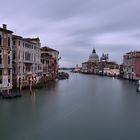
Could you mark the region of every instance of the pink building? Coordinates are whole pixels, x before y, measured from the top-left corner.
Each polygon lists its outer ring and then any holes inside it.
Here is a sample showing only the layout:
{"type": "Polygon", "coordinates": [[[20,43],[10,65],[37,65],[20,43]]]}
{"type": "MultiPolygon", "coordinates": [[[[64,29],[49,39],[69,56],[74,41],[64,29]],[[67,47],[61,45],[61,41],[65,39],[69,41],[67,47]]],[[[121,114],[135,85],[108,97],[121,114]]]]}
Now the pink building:
{"type": "Polygon", "coordinates": [[[140,80],[140,51],[133,51],[135,52],[130,52],[126,53],[123,57],[123,63],[124,77],[125,79],[134,80],[140,80]]]}

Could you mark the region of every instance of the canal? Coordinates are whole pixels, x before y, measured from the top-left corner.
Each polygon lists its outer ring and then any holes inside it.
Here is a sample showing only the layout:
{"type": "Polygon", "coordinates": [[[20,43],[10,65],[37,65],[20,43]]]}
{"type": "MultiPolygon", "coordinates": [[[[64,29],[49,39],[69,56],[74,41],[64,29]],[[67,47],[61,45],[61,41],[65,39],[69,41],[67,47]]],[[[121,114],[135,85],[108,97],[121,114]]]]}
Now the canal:
{"type": "Polygon", "coordinates": [[[134,83],[127,81],[120,80],[107,77],[103,77],[91,75],[86,75],[74,73],[70,73],[70,80],[65,80],[57,81],[41,89],[34,90],[31,97],[28,90],[23,91],[23,97],[21,98],[10,100],[0,100],[0,140],[105,140],[140,140],[140,94],[136,94],[136,87],[134,83]]]}

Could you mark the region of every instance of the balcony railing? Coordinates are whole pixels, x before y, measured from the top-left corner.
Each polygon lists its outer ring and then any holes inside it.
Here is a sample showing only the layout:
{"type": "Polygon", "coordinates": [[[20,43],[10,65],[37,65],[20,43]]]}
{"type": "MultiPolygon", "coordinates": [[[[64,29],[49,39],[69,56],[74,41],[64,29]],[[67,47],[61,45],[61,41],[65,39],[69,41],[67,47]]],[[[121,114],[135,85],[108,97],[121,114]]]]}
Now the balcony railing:
{"type": "Polygon", "coordinates": [[[33,74],[33,72],[31,71],[27,71],[26,74],[29,75],[33,74]]]}

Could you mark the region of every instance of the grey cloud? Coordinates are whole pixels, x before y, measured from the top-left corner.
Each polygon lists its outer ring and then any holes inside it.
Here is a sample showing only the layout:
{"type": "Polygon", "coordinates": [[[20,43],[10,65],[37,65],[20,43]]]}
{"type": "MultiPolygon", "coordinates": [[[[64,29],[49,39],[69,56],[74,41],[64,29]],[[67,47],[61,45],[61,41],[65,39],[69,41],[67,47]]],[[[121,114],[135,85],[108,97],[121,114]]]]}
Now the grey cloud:
{"type": "Polygon", "coordinates": [[[17,34],[25,36],[25,37],[38,36],[41,38],[42,46],[47,45],[54,48],[59,50],[61,55],[63,59],[60,62],[62,66],[75,66],[78,62],[79,64],[83,61],[87,60],[91,52],[93,47],[96,48],[97,52],[100,56],[104,52],[110,54],[110,59],[121,63],[123,54],[128,51],[135,50],[139,50],[140,40],[139,38],[140,34],[140,20],[139,16],[140,10],[140,0],[85,0],[40,0],[7,0],[3,1],[1,0],[0,17],[0,24],[6,23],[10,29],[11,29],[17,34]]]}

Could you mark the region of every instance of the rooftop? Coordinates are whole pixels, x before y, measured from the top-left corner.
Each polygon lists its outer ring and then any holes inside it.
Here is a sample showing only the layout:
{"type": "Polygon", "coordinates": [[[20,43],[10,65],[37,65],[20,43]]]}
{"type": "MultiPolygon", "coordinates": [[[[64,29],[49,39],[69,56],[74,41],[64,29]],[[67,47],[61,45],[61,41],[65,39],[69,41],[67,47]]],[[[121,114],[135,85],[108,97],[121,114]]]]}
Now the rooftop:
{"type": "Polygon", "coordinates": [[[4,32],[13,33],[13,31],[9,30],[7,30],[7,25],[5,24],[3,24],[3,28],[0,27],[0,31],[4,32]]]}
{"type": "Polygon", "coordinates": [[[43,47],[41,47],[41,51],[53,51],[58,53],[60,52],[52,48],[45,46],[43,47]]]}

